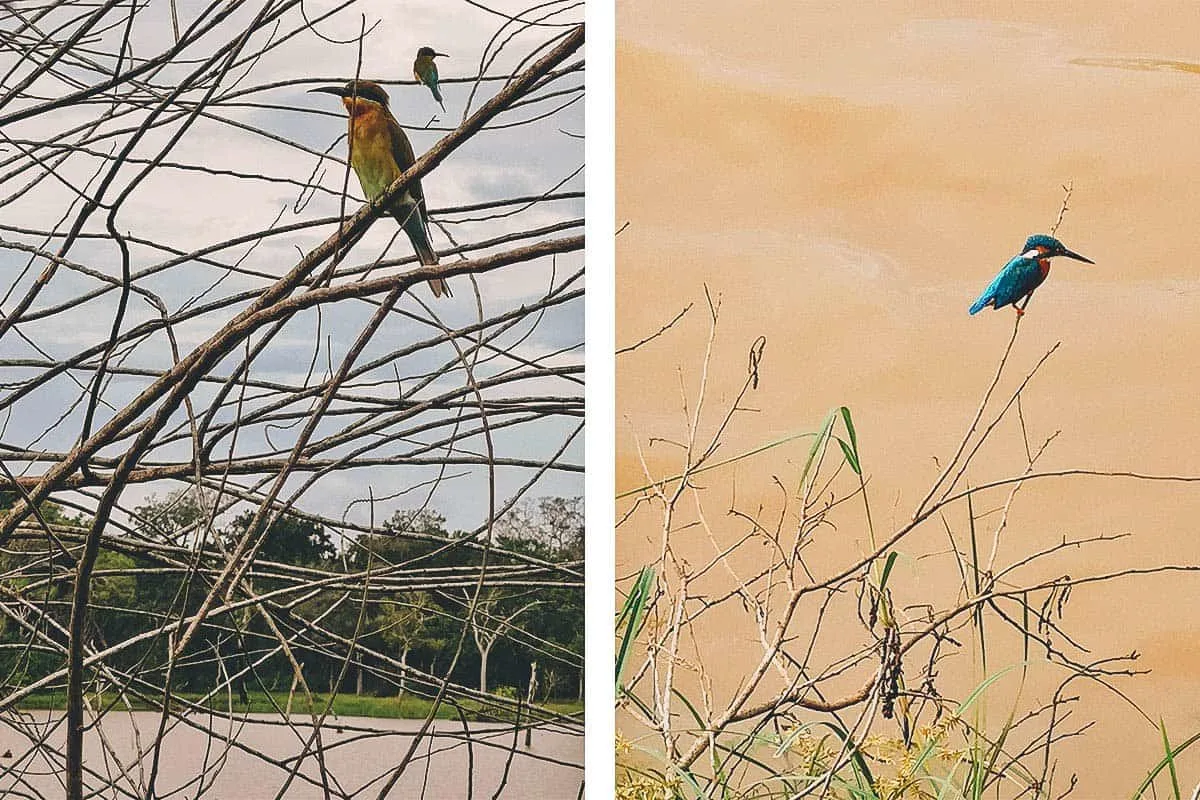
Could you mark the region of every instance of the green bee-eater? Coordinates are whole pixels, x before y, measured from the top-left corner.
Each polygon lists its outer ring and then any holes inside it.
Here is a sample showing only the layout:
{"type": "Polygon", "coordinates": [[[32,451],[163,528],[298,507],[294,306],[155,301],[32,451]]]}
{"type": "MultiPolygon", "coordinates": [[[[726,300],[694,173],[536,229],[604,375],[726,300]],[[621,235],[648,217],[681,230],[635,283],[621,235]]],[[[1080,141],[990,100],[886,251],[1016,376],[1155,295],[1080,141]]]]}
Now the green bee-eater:
{"type": "Polygon", "coordinates": [[[426,46],[419,49],[413,65],[414,78],[419,82],[429,87],[434,97],[445,112],[445,108],[439,85],[438,71],[434,57],[449,57],[445,54],[437,52],[432,48],[426,46]]]}

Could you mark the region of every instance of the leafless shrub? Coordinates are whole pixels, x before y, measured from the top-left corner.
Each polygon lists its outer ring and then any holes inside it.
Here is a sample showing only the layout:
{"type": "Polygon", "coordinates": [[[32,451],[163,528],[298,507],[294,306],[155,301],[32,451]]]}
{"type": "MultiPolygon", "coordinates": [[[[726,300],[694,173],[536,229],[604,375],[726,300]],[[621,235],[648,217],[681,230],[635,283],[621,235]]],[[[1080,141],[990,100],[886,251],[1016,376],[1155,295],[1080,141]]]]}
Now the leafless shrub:
{"type": "Polygon", "coordinates": [[[400,783],[439,796],[427,773],[436,749],[465,753],[464,790],[504,792],[515,757],[571,771],[577,756],[518,751],[513,722],[579,738],[582,719],[463,682],[473,635],[503,636],[561,674],[579,674],[583,651],[539,639],[493,600],[500,596],[581,590],[582,562],[558,551],[537,555],[499,543],[492,530],[527,495],[560,493],[581,473],[582,369],[581,100],[581,4],[563,1],[507,10],[470,2],[413,5],[353,3],[30,2],[0,6],[0,467],[4,684],[5,786],[30,796],[152,797],[209,795],[227,760],[260,761],[276,796],[385,797],[400,783]],[[424,152],[381,201],[365,207],[345,157],[344,114],[338,104],[303,91],[356,77],[377,79],[391,91],[393,109],[424,152]],[[430,701],[422,722],[405,731],[334,721],[334,694],[365,675],[370,685],[430,701]],[[408,76],[417,35],[465,36],[479,34],[442,78],[458,120],[431,119],[432,98],[408,76]],[[423,178],[441,263],[421,267],[381,207],[423,178]],[[236,695],[247,688],[292,693],[267,722],[292,738],[284,750],[255,745],[236,695]],[[198,775],[166,777],[165,733],[191,728],[206,742],[198,775]],[[448,632],[436,657],[419,666],[409,661],[406,631],[429,611],[448,632]],[[397,507],[451,513],[457,533],[384,524],[397,507]],[[292,535],[336,552],[304,565],[272,555],[292,535]],[[35,718],[21,708],[49,692],[65,693],[67,714],[35,718]],[[363,778],[345,779],[346,750],[380,741],[387,755],[352,765],[363,778]],[[456,299],[429,302],[425,281],[448,278],[456,299]],[[120,720],[136,707],[158,711],[149,731],[120,720]],[[291,685],[257,685],[268,665],[282,665],[291,685]],[[172,589],[150,610],[140,593],[157,582],[172,589]],[[477,780],[472,767],[486,762],[495,774],[477,780]],[[498,719],[499,730],[467,723],[498,719]]]}
{"type": "MultiPolygon", "coordinates": [[[[618,541],[657,530],[657,553],[641,570],[618,579],[626,602],[618,623],[618,640],[635,644],[618,652],[620,798],[718,797],[758,798],[1061,797],[1074,789],[1076,777],[1057,773],[1056,745],[1089,730],[1077,689],[1090,683],[1121,694],[1120,679],[1137,674],[1135,654],[1098,658],[1064,622],[1064,610],[1076,587],[1094,588],[1127,578],[1200,571],[1195,563],[1125,566],[1086,575],[1063,574],[1061,556],[1125,537],[1107,532],[1056,541],[1030,553],[1008,544],[1010,511],[1029,483],[1081,476],[1191,484],[1197,477],[1038,467],[1058,433],[1033,438],[1021,399],[1058,344],[1014,377],[1013,350],[1022,322],[1019,316],[976,413],[912,514],[891,528],[882,528],[850,409],[835,409],[815,431],[791,435],[735,455],[728,448],[741,417],[752,411],[752,394],[771,361],[767,339],[748,340],[748,369],[732,402],[714,408],[711,385],[728,379],[727,364],[713,362],[721,304],[705,290],[707,333],[696,386],[683,391],[684,437],[638,432],[632,443],[643,465],[644,485],[618,495],[618,541]],[[735,479],[734,465],[804,441],[799,458],[780,463],[768,488],[735,479]],[[896,560],[957,581],[920,584],[897,576],[896,560]],[[1004,466],[995,443],[1007,434],[1019,437],[1023,461],[1004,466]],[[1006,469],[1010,476],[971,485],[970,476],[1006,469]]],[[[679,338],[678,317],[620,357],[635,358],[659,336],[679,338]]],[[[1150,777],[1166,774],[1167,758],[1150,777]]],[[[789,352],[788,365],[803,357],[789,352]]]]}

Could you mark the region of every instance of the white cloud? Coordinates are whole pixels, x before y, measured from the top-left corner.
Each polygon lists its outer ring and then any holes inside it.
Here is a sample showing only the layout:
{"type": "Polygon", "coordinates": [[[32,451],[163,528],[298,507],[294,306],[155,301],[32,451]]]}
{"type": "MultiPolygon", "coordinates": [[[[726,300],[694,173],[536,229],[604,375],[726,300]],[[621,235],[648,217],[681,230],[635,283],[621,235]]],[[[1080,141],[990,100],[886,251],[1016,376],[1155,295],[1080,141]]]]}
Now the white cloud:
{"type": "MultiPolygon", "coordinates": [[[[164,157],[167,161],[221,173],[161,166],[140,182],[114,217],[121,233],[187,252],[267,227],[282,211],[281,225],[338,214],[343,168],[326,158],[319,183],[331,193],[317,194],[297,213],[292,208],[319,159],[288,142],[323,152],[344,132],[344,118],[334,97],[306,94],[303,87],[285,87],[248,95],[238,100],[282,107],[219,106],[212,112],[267,135],[214,119],[198,118],[164,157]],[[275,181],[249,179],[223,172],[271,175],[275,181]]],[[[363,76],[409,81],[414,50],[427,43],[452,56],[440,62],[448,112],[439,125],[457,124],[472,86],[451,79],[475,73],[488,41],[505,20],[468,4],[434,0],[404,3],[370,0],[316,26],[323,36],[347,38],[357,33],[361,12],[370,24],[378,22],[363,48],[363,76]]],[[[555,119],[482,133],[423,179],[431,207],[443,208],[547,191],[583,163],[583,144],[558,130],[582,131],[583,108],[580,102],[555,119]]],[[[215,263],[189,261],[138,281],[175,311],[218,281],[203,302],[263,287],[333,231],[329,225],[235,246],[205,257],[215,263]],[[226,273],[234,262],[262,276],[226,273]]],[[[350,301],[325,309],[319,330],[314,311],[296,317],[255,363],[252,374],[257,379],[302,382],[315,348],[319,355],[317,377],[343,356],[372,307],[350,301]]],[[[358,54],[355,44],[333,45],[306,30],[232,75],[241,77],[238,88],[306,77],[333,79],[353,74],[358,54]]],[[[118,294],[112,290],[65,317],[22,325],[21,333],[60,358],[106,341],[116,310],[118,294]]],[[[539,298],[549,285],[550,260],[513,266],[478,278],[487,311],[491,313],[539,298]]],[[[3,440],[15,444],[27,443],[62,413],[81,391],[76,384],[62,377],[21,401],[3,440]]],[[[582,216],[582,201],[539,205],[511,217],[449,226],[457,242],[468,243],[582,216]]],[[[44,228],[55,224],[75,195],[55,178],[47,178],[4,210],[4,225],[44,228]]],[[[582,302],[546,315],[545,328],[519,349],[525,358],[539,357],[582,338],[582,302]]],[[[106,107],[91,105],[60,110],[9,127],[6,135],[33,139],[96,119],[106,107]]],[[[169,5],[152,2],[133,29],[133,53],[141,58],[160,52],[171,39],[169,5]]],[[[422,125],[439,110],[424,86],[391,86],[392,107],[403,124],[422,125]]],[[[110,276],[120,275],[120,251],[112,243],[84,238],[73,245],[67,257],[110,276]]],[[[362,360],[431,334],[428,328],[395,317],[385,325],[362,360]]],[[[61,269],[33,307],[38,310],[103,284],[99,281],[61,269]]],[[[306,504],[328,504],[327,514],[361,494],[367,480],[324,479],[306,504]]],[[[177,326],[176,339],[185,352],[205,340],[242,306],[237,304],[203,319],[177,326]]],[[[551,452],[562,438],[559,422],[505,441],[506,454],[551,452]]],[[[368,264],[396,234],[395,222],[381,219],[353,250],[343,265],[368,264]]],[[[451,324],[468,324],[476,314],[469,278],[452,278],[456,298],[435,308],[451,324]]],[[[550,31],[536,28],[518,36],[487,71],[505,75],[550,31]]],[[[162,369],[171,363],[166,338],[161,332],[140,344],[125,363],[162,369]]],[[[76,152],[58,169],[62,178],[80,187],[105,163],[99,156],[76,152]]],[[[154,159],[184,122],[177,120],[144,136],[133,150],[133,159],[154,159]]],[[[176,256],[134,244],[131,265],[135,273],[176,256]]],[[[144,168],[130,162],[122,167],[102,201],[111,202],[144,168]]],[[[136,295],[128,308],[123,330],[158,314],[136,295]]],[[[137,126],[150,112],[139,110],[99,124],[104,133],[137,126]]],[[[31,356],[33,349],[12,334],[0,341],[0,357],[31,356]]],[[[455,502],[452,524],[467,525],[481,513],[478,502],[455,502]]],[[[0,273],[13,274],[29,259],[26,254],[0,248],[0,273]]],[[[77,420],[42,443],[47,447],[68,448],[79,431],[77,420]]],[[[413,130],[410,135],[418,154],[434,144],[445,131],[413,130]]],[[[112,390],[125,400],[147,383],[146,379],[118,378],[112,390]]],[[[583,482],[557,474],[546,492],[579,493],[583,482]]],[[[194,66],[178,66],[152,76],[159,92],[194,66]]],[[[180,25],[187,27],[207,2],[179,2],[180,25]]],[[[44,77],[32,88],[48,96],[68,90],[57,78],[44,77]]],[[[453,351],[408,360],[402,367],[417,373],[453,351]]],[[[501,124],[526,119],[553,105],[525,107],[500,118],[501,124]]],[[[86,145],[104,154],[128,141],[128,133],[86,145]]],[[[558,258],[558,279],[579,267],[581,253],[558,258]]],[[[222,36],[220,32],[188,50],[188,58],[202,58],[222,36]]],[[[475,110],[500,87],[498,83],[483,83],[472,102],[475,110]]],[[[310,20],[336,5],[333,0],[304,3],[310,20]]],[[[412,254],[402,234],[392,243],[388,258],[412,254]]],[[[489,4],[505,13],[518,14],[527,4],[506,0],[489,4]]],[[[107,209],[94,213],[85,230],[103,232],[107,209]]],[[[234,13],[234,23],[243,24],[259,7],[248,3],[234,13]]],[[[277,37],[303,23],[295,13],[280,27],[277,37]]],[[[15,293],[20,296],[45,264],[39,262],[15,293]]],[[[551,389],[549,379],[521,387],[527,393],[551,389]]],[[[521,482],[510,469],[503,479],[506,492],[521,482]]],[[[424,315],[414,298],[406,297],[400,307],[424,315]]],[[[563,364],[581,359],[578,351],[550,359],[563,364]]],[[[243,447],[260,446],[259,434],[247,432],[243,447]]],[[[238,357],[235,353],[214,372],[223,375],[238,357]]],[[[380,478],[393,484],[401,470],[388,470],[380,478]]],[[[460,481],[479,494],[478,476],[460,481]]],[[[582,7],[557,21],[579,21],[582,7]]],[[[209,385],[196,391],[198,402],[212,393],[209,385]]],[[[581,175],[562,188],[581,190],[581,175]]],[[[434,231],[436,245],[449,246],[443,233],[434,231]]],[[[338,143],[331,154],[343,158],[346,144],[338,143]]],[[[360,189],[351,176],[350,192],[357,199],[360,189]]],[[[0,71],[11,66],[7,55],[0,57],[0,71]]],[[[201,96],[193,91],[182,99],[195,103],[201,96]]],[[[446,488],[457,499],[459,490],[452,482],[446,488]]]]}

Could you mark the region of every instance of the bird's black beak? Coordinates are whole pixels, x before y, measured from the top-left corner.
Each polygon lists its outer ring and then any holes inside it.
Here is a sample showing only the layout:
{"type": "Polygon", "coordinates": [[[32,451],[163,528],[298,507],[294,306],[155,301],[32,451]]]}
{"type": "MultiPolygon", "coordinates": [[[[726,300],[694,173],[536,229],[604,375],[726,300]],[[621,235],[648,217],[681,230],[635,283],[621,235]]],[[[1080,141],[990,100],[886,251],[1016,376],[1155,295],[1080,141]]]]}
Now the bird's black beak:
{"type": "Polygon", "coordinates": [[[319,87],[308,90],[308,93],[325,93],[334,95],[340,97],[346,97],[346,92],[344,87],[337,87],[327,86],[325,87],[319,87]]]}
{"type": "Polygon", "coordinates": [[[1064,256],[1089,264],[1096,264],[1092,260],[1065,248],[1063,248],[1062,252],[1058,254],[1064,256]]]}
{"type": "Polygon", "coordinates": [[[449,57],[448,54],[443,53],[435,51],[433,55],[436,57],[449,57]]]}

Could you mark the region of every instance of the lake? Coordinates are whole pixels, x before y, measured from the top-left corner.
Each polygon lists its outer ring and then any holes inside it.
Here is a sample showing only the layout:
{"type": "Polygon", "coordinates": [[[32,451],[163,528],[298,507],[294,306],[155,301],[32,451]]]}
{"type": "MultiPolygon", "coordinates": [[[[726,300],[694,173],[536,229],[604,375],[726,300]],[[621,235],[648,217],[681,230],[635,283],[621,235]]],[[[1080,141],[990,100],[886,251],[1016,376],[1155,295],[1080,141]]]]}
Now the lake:
{"type": "MultiPolygon", "coordinates": [[[[498,797],[575,800],[582,780],[583,736],[557,727],[535,731],[527,749],[521,732],[515,752],[513,729],[490,724],[470,724],[471,745],[468,749],[461,724],[439,720],[387,797],[437,800],[476,797],[498,797]]],[[[199,778],[203,775],[204,797],[219,800],[264,800],[278,796],[287,782],[287,771],[260,756],[290,764],[305,747],[301,737],[312,733],[304,718],[294,714],[295,730],[281,723],[277,715],[251,715],[247,720],[212,719],[213,736],[200,729],[177,724],[164,736],[156,793],[160,798],[181,789],[175,797],[196,798],[199,778]],[[231,748],[221,736],[236,740],[231,748]]],[[[321,731],[325,771],[331,796],[376,798],[389,771],[400,761],[421,721],[343,717],[327,720],[321,731]]],[[[103,720],[103,739],[124,765],[125,775],[106,757],[99,732],[90,729],[86,739],[86,768],[100,775],[116,774],[114,782],[89,774],[87,784],[102,798],[144,796],[151,766],[151,755],[136,760],[139,739],[144,754],[154,738],[159,718],[152,712],[113,713],[103,720]]],[[[61,759],[50,762],[43,751],[30,753],[29,738],[14,728],[12,716],[7,714],[0,730],[0,752],[9,749],[14,757],[3,759],[0,775],[0,796],[62,798],[61,759]]],[[[325,798],[320,767],[310,755],[283,796],[293,800],[325,798]]],[[[23,714],[23,727],[61,721],[62,712],[23,714]]],[[[51,727],[46,744],[60,753],[66,739],[62,724],[51,727]]],[[[210,726],[210,719],[193,715],[188,719],[200,726],[210,726]]]]}

